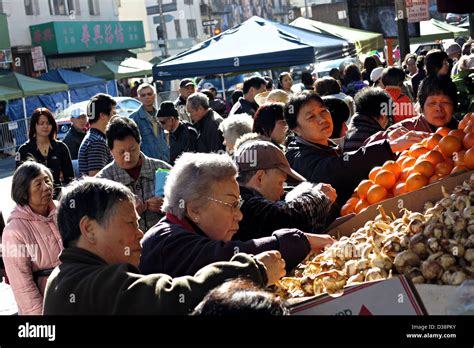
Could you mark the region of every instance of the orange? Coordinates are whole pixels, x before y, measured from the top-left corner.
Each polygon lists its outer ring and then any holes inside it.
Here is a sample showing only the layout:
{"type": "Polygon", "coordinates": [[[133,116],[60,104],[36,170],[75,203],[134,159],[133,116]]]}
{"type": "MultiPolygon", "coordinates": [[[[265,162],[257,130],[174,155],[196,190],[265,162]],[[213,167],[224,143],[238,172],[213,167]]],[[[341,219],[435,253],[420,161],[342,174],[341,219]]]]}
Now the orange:
{"type": "Polygon", "coordinates": [[[450,130],[448,127],[439,127],[436,131],[437,134],[439,134],[444,137],[445,136],[449,134],[450,130]]]}
{"type": "Polygon", "coordinates": [[[394,195],[389,191],[386,196],[383,200],[386,200],[394,197],[394,195]]]}
{"type": "Polygon", "coordinates": [[[407,149],[405,150],[400,153],[400,157],[404,156],[408,156],[408,151],[410,150],[407,149]]]}
{"type": "Polygon", "coordinates": [[[359,200],[359,198],[355,198],[353,197],[347,200],[346,205],[349,205],[353,207],[354,209],[359,200]]]}
{"type": "Polygon", "coordinates": [[[388,193],[387,189],[383,186],[376,184],[375,184],[368,190],[367,195],[367,200],[369,204],[374,204],[381,201],[386,198],[386,197],[388,193]]]}
{"type": "Polygon", "coordinates": [[[460,140],[454,136],[452,135],[447,135],[440,140],[439,145],[441,153],[446,157],[451,157],[453,153],[458,151],[462,148],[462,144],[460,140]]]}
{"type": "Polygon", "coordinates": [[[405,159],[409,158],[409,156],[405,155],[400,155],[396,161],[397,164],[399,164],[400,168],[402,164],[405,159]]]}
{"type": "Polygon", "coordinates": [[[421,188],[427,185],[429,180],[428,178],[423,175],[419,173],[413,173],[407,178],[406,183],[406,188],[408,192],[412,192],[413,191],[421,188]]]}
{"type": "Polygon", "coordinates": [[[474,148],[470,148],[472,149],[467,150],[464,157],[464,165],[469,169],[474,169],[474,148]]]}
{"type": "Polygon", "coordinates": [[[364,180],[358,185],[357,189],[357,193],[360,199],[362,200],[366,198],[368,190],[369,190],[372,185],[374,185],[374,182],[370,180],[364,180]]]}
{"type": "Polygon", "coordinates": [[[409,168],[407,167],[411,167],[416,163],[416,159],[412,157],[408,157],[402,164],[402,169],[409,168]]]}
{"type": "Polygon", "coordinates": [[[438,163],[435,168],[435,175],[439,175],[439,176],[443,177],[450,174],[453,168],[453,166],[447,162],[440,162],[442,163],[438,163]]]}
{"type": "Polygon", "coordinates": [[[387,189],[391,189],[397,181],[397,177],[390,171],[386,170],[382,170],[380,171],[379,171],[375,178],[375,183],[384,187],[387,189]]]}
{"type": "Polygon", "coordinates": [[[471,113],[467,113],[460,122],[458,126],[458,129],[465,129],[466,126],[468,122],[472,119],[474,115],[471,113]]]}
{"type": "Polygon", "coordinates": [[[467,124],[465,128],[464,127],[464,132],[466,133],[470,133],[474,132],[474,123],[471,119],[467,124]]]}
{"type": "Polygon", "coordinates": [[[469,169],[465,166],[455,166],[451,172],[451,174],[459,172],[468,170],[469,169]]]}
{"type": "Polygon", "coordinates": [[[419,144],[425,147],[427,147],[428,141],[428,139],[426,138],[422,140],[419,144]]]}
{"type": "Polygon", "coordinates": [[[454,129],[456,130],[452,130],[447,134],[450,135],[451,135],[457,138],[461,141],[462,141],[465,135],[464,131],[460,129],[454,129]]]}
{"type": "Polygon", "coordinates": [[[429,180],[429,184],[431,184],[441,179],[443,177],[437,174],[434,174],[429,180]]]}
{"type": "Polygon", "coordinates": [[[386,170],[392,172],[398,180],[399,175],[400,176],[402,169],[398,163],[394,161],[386,161],[382,167],[383,170],[386,170]]]}
{"type": "Polygon", "coordinates": [[[435,172],[435,166],[430,161],[426,160],[418,160],[415,164],[413,168],[413,172],[415,173],[419,173],[423,175],[428,178],[430,178],[435,172]]]}
{"type": "Polygon", "coordinates": [[[413,172],[413,167],[406,167],[408,168],[403,169],[399,179],[404,182],[405,182],[409,175],[411,175],[413,172]]]}
{"type": "Polygon", "coordinates": [[[461,150],[459,151],[454,153],[452,158],[453,158],[455,166],[456,165],[464,165],[465,150],[461,150]]]}
{"type": "Polygon", "coordinates": [[[369,206],[369,204],[366,200],[362,199],[357,203],[357,204],[354,210],[354,212],[358,214],[359,213],[365,209],[369,206]]]}
{"type": "Polygon", "coordinates": [[[381,166],[377,166],[373,168],[370,172],[368,177],[370,181],[371,180],[374,181],[377,174],[382,168],[381,166]]]}
{"type": "Polygon", "coordinates": [[[410,156],[417,158],[426,153],[430,150],[429,149],[425,147],[418,144],[415,144],[410,148],[409,153],[410,156]]]}
{"type": "Polygon", "coordinates": [[[464,148],[469,149],[474,147],[474,133],[470,132],[472,133],[466,133],[463,139],[463,144],[464,148]]]}
{"type": "Polygon", "coordinates": [[[439,163],[444,161],[444,158],[441,152],[433,150],[427,153],[419,158],[420,159],[425,159],[429,161],[433,164],[435,165],[439,163]]]}
{"type": "Polygon", "coordinates": [[[396,185],[394,188],[393,193],[394,196],[398,196],[407,193],[406,184],[402,182],[397,184],[396,185]]]}
{"type": "Polygon", "coordinates": [[[431,150],[435,149],[436,144],[437,146],[442,137],[440,134],[434,133],[428,138],[427,145],[426,147],[431,150]]]}
{"type": "Polygon", "coordinates": [[[350,204],[346,204],[341,208],[340,215],[343,216],[344,216],[354,212],[355,206],[349,205],[350,204]]]}

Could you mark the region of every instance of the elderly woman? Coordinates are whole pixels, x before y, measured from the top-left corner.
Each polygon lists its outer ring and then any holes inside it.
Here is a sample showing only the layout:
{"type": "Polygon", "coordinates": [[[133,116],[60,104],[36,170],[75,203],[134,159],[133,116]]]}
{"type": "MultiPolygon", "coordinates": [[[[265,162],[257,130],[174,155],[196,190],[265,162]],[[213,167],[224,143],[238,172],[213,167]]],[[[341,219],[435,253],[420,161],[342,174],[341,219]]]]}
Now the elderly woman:
{"type": "Polygon", "coordinates": [[[147,157],[140,150],[141,138],[137,124],[131,119],[124,117],[115,117],[109,124],[106,133],[108,145],[114,158],[113,162],[109,164],[100,171],[96,176],[119,182],[130,188],[136,197],[137,207],[137,211],[140,216],[140,228],[145,232],[158,222],[162,216],[161,209],[163,198],[155,196],[155,172],[159,169],[171,169],[170,165],[163,161],[147,157]]]}
{"type": "Polygon", "coordinates": [[[278,250],[285,261],[287,270],[291,270],[311,252],[321,251],[326,245],[333,243],[328,235],[317,235],[304,233],[296,229],[281,229],[274,232],[272,236],[242,242],[230,240],[239,228],[239,222],[242,218],[239,186],[236,180],[237,167],[234,161],[227,155],[195,153],[197,154],[185,153],[176,162],[168,177],[165,188],[165,198],[163,207],[166,217],[150,230],[142,241],[143,248],[139,268],[145,274],[160,272],[175,276],[193,275],[199,269],[213,262],[230,260],[236,251],[254,254],[270,250],[278,250]]]}
{"type": "Polygon", "coordinates": [[[51,111],[46,108],[37,108],[32,114],[29,127],[29,140],[19,148],[16,160],[16,165],[17,169],[25,160],[33,159],[37,162],[43,164],[51,170],[53,176],[54,190],[54,198],[58,197],[61,191],[61,186],[66,185],[75,177],[70,154],[68,147],[64,143],[56,141],[57,129],[57,124],[51,111]]]}
{"type": "Polygon", "coordinates": [[[253,132],[264,136],[270,139],[276,146],[282,147],[285,142],[288,128],[284,115],[284,108],[285,104],[281,103],[271,103],[260,106],[254,116],[253,132]]]}
{"type": "Polygon", "coordinates": [[[391,99],[389,94],[381,88],[374,88],[370,87],[364,89],[357,93],[355,97],[356,113],[351,120],[345,137],[344,146],[344,151],[355,151],[359,149],[369,137],[378,132],[383,131],[387,128],[389,121],[389,116],[391,113],[388,106],[391,105],[391,99]]]}
{"type": "Polygon", "coordinates": [[[362,147],[357,151],[343,153],[340,147],[329,138],[333,131],[333,125],[331,115],[321,97],[316,94],[305,92],[300,95],[292,98],[285,110],[285,116],[289,126],[297,135],[294,141],[289,144],[286,155],[291,167],[311,182],[329,184],[337,190],[337,202],[340,206],[350,197],[360,181],[367,177],[370,171],[374,166],[381,165],[387,160],[395,159],[395,153],[401,151],[422,140],[421,136],[411,133],[391,141],[384,140],[368,146],[362,147]]]}
{"type": "Polygon", "coordinates": [[[417,131],[429,133],[433,133],[440,127],[446,127],[450,129],[457,129],[458,123],[453,116],[455,111],[458,99],[456,86],[449,76],[445,75],[441,76],[429,76],[424,79],[419,87],[418,100],[421,109],[418,116],[399,122],[390,127],[385,132],[380,131],[368,138],[365,143],[367,144],[384,139],[391,139],[394,135],[399,136],[410,131],[417,131]]]}
{"type": "Polygon", "coordinates": [[[8,220],[2,236],[3,252],[3,257],[5,268],[18,308],[18,314],[23,315],[41,315],[43,310],[43,297],[47,279],[53,268],[59,264],[59,255],[62,249],[62,241],[55,221],[56,207],[53,198],[53,177],[49,169],[43,165],[32,161],[27,161],[15,171],[12,181],[12,199],[16,204],[8,220]]]}
{"type": "Polygon", "coordinates": [[[251,115],[243,113],[245,114],[237,114],[231,115],[227,118],[222,121],[219,128],[223,135],[227,153],[233,154],[235,145],[238,138],[245,134],[252,132],[253,120],[251,115]]]}

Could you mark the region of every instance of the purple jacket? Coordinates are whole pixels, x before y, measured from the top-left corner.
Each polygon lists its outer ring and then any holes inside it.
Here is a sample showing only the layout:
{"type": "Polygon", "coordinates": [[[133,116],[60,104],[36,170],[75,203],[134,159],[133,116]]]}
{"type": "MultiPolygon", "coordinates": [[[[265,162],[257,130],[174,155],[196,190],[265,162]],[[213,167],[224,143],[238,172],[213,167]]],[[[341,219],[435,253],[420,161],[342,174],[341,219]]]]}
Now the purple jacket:
{"type": "Polygon", "coordinates": [[[310,252],[310,244],[302,231],[295,229],[281,229],[274,232],[272,236],[246,241],[232,241],[226,242],[209,239],[194,223],[186,219],[180,220],[175,216],[168,213],[161,221],[146,233],[142,241],[142,253],[139,268],[143,274],[164,273],[174,277],[193,275],[201,268],[212,263],[220,261],[229,261],[237,253],[241,252],[251,254],[256,254],[270,250],[279,250],[286,263],[287,272],[297,266],[310,252]]]}

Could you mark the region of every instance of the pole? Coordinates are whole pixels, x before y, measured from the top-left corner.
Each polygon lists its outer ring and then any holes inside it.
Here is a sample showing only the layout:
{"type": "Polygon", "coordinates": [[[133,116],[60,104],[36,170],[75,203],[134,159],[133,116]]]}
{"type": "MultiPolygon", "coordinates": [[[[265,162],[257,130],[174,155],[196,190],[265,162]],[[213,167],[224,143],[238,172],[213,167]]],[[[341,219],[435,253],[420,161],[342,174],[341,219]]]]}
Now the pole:
{"type": "Polygon", "coordinates": [[[410,53],[410,47],[408,27],[408,23],[406,5],[405,0],[396,0],[395,5],[396,12],[397,16],[398,37],[400,52],[400,63],[404,60],[405,56],[410,53]]]}
{"type": "Polygon", "coordinates": [[[164,49],[165,57],[168,57],[168,52],[166,40],[165,35],[165,24],[163,14],[163,7],[162,0],[158,0],[159,9],[160,15],[160,24],[163,35],[164,49]]]}
{"type": "Polygon", "coordinates": [[[106,94],[110,94],[108,92],[108,80],[105,84],[105,86],[106,94]]]}
{"type": "Polygon", "coordinates": [[[470,38],[473,39],[474,37],[474,13],[470,13],[469,16],[469,24],[470,24],[469,28],[470,34],[470,38]]]}
{"type": "Polygon", "coordinates": [[[305,18],[309,18],[308,9],[308,5],[307,0],[305,0],[305,18]]]}
{"type": "Polygon", "coordinates": [[[29,130],[28,127],[29,126],[27,121],[27,117],[26,104],[25,97],[22,98],[22,99],[24,115],[25,125],[26,135],[26,139],[28,139],[29,130]]]}
{"type": "Polygon", "coordinates": [[[386,39],[387,47],[386,58],[387,64],[388,66],[392,66],[394,62],[393,61],[393,43],[394,39],[392,38],[388,38],[386,39]]]}
{"type": "Polygon", "coordinates": [[[115,81],[116,95],[117,97],[118,95],[118,84],[116,79],[113,81],[115,81]]]}
{"type": "Polygon", "coordinates": [[[225,75],[221,74],[221,81],[223,92],[223,98],[225,102],[226,100],[226,94],[225,89],[224,76],[225,75]]]}
{"type": "Polygon", "coordinates": [[[68,90],[67,92],[68,98],[68,102],[70,106],[71,104],[71,99],[70,90],[68,90]]]}

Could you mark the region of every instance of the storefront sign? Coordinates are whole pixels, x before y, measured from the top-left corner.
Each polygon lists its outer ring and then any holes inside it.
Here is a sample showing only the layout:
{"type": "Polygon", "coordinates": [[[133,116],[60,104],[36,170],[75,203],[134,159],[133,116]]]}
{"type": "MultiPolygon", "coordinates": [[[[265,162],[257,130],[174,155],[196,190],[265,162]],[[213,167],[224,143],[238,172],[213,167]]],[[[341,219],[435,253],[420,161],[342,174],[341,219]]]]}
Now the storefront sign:
{"type": "Polygon", "coordinates": [[[145,43],[143,24],[141,21],[100,21],[96,22],[51,22],[30,26],[30,34],[34,45],[40,45],[43,49],[44,55],[50,55],[68,53],[99,51],[115,50],[144,47],[145,43]]]}
{"type": "Polygon", "coordinates": [[[406,0],[406,5],[408,20],[409,23],[413,23],[430,20],[428,0],[406,0]]]}
{"type": "Polygon", "coordinates": [[[94,56],[79,56],[81,57],[58,58],[49,58],[48,61],[50,69],[66,69],[81,68],[91,66],[95,64],[96,60],[94,56]]]}

